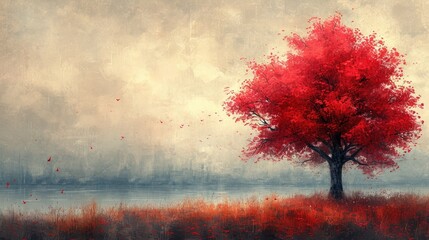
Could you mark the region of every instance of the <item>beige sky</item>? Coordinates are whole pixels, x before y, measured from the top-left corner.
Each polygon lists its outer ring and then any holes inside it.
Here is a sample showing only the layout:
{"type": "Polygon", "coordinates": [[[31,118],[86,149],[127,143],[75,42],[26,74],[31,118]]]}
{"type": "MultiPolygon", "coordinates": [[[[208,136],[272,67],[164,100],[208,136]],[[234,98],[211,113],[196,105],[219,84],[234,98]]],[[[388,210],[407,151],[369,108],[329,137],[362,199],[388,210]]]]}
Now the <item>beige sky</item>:
{"type": "MultiPolygon", "coordinates": [[[[426,104],[429,97],[428,72],[429,40],[429,3],[423,0],[417,1],[400,0],[394,1],[349,1],[343,0],[321,1],[196,1],[10,1],[0,2],[0,78],[1,84],[0,93],[0,145],[5,158],[12,158],[16,152],[33,156],[31,161],[43,160],[50,155],[59,155],[70,164],[77,164],[82,158],[92,154],[105,156],[112,152],[123,151],[139,156],[157,146],[166,149],[174,149],[175,159],[181,161],[194,152],[201,153],[219,169],[241,164],[238,157],[250,131],[226,116],[221,107],[226,97],[224,87],[236,87],[240,81],[248,77],[245,73],[245,63],[240,58],[261,60],[274,48],[281,53],[288,49],[278,32],[282,31],[304,33],[309,17],[316,16],[325,18],[340,10],[345,24],[361,29],[366,35],[374,31],[384,38],[387,45],[407,54],[408,64],[404,70],[426,104]]],[[[428,129],[426,124],[417,150],[429,153],[426,146],[429,141],[428,129]]],[[[425,110],[422,114],[423,119],[429,119],[425,110]]]]}

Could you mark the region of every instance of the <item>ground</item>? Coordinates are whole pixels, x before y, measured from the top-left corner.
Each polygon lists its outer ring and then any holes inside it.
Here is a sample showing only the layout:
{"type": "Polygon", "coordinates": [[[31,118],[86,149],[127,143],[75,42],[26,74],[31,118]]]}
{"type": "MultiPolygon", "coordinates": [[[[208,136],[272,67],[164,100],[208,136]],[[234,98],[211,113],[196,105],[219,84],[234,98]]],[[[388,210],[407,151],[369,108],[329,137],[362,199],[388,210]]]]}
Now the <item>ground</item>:
{"type": "Polygon", "coordinates": [[[273,195],[260,199],[256,197],[243,201],[226,201],[216,204],[200,200],[187,200],[172,206],[162,208],[148,207],[119,206],[114,208],[98,208],[95,202],[77,209],[53,209],[48,213],[28,213],[6,212],[0,216],[0,239],[156,239],[429,239],[429,196],[405,195],[366,195],[355,192],[342,201],[334,201],[320,194],[309,196],[282,197],[273,195]]]}

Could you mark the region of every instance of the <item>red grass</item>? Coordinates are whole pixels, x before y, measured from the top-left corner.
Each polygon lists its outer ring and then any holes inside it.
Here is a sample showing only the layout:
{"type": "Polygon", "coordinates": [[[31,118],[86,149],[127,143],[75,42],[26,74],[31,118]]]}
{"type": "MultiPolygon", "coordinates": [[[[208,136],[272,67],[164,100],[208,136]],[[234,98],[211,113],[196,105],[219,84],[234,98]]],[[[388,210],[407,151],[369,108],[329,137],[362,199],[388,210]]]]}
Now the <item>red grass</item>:
{"type": "Polygon", "coordinates": [[[174,206],[162,208],[119,206],[115,208],[103,209],[98,209],[96,203],[92,203],[80,209],[71,209],[66,211],[61,209],[55,209],[45,214],[35,214],[5,213],[0,218],[0,238],[11,239],[292,239],[429,239],[429,197],[422,197],[414,195],[395,195],[390,197],[355,194],[340,202],[335,202],[319,194],[308,197],[298,196],[284,199],[274,195],[268,197],[261,201],[253,199],[215,204],[199,200],[188,200],[174,206]]]}

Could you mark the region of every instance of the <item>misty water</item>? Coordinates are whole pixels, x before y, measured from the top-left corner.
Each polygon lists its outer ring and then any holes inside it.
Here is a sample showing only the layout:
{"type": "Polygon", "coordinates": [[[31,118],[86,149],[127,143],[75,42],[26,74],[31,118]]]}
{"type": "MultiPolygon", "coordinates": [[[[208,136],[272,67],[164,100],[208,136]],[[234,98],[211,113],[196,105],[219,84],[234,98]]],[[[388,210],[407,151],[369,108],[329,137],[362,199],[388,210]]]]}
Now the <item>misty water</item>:
{"type": "MultiPolygon", "coordinates": [[[[276,194],[282,197],[291,196],[298,194],[310,195],[316,192],[326,194],[328,186],[314,185],[316,186],[276,186],[268,185],[243,186],[219,185],[197,186],[174,186],[168,185],[150,186],[52,186],[38,185],[40,186],[16,186],[8,188],[4,188],[0,190],[0,211],[21,211],[25,212],[32,211],[44,212],[54,209],[67,209],[71,207],[77,208],[95,201],[100,207],[107,207],[118,206],[122,204],[130,206],[142,206],[163,207],[173,205],[181,202],[187,199],[202,199],[206,201],[217,203],[226,200],[246,200],[252,198],[261,199],[272,194],[276,194]]],[[[354,186],[345,186],[346,194],[355,191],[361,191],[371,195],[375,193],[387,195],[391,194],[400,193],[429,194],[429,187],[425,186],[413,186],[409,185],[389,186],[354,186]]]]}

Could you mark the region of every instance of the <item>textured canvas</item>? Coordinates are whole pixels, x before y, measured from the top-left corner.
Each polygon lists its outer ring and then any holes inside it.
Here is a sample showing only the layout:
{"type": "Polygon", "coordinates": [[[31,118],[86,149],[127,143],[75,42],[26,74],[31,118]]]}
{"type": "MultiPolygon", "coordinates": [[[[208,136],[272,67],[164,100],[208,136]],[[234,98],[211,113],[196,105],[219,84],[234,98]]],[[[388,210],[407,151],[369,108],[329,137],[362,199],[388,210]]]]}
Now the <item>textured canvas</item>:
{"type": "Polygon", "coordinates": [[[12,239],[292,239],[376,239],[429,238],[427,205],[429,188],[428,135],[424,121],[429,117],[424,107],[429,89],[426,83],[429,53],[429,2],[422,0],[349,1],[343,0],[273,1],[127,1],[7,1],[0,2],[0,212],[0,238],[12,239]],[[273,158],[252,156],[243,162],[243,151],[258,132],[235,118],[226,105],[232,90],[237,93],[245,80],[255,78],[248,62],[269,63],[267,56],[276,55],[285,61],[294,48],[283,38],[295,34],[306,36],[315,17],[324,21],[341,14],[341,23],[352,29],[358,28],[365,37],[374,34],[389,49],[395,48],[407,62],[403,67],[403,79],[411,81],[416,96],[420,95],[419,106],[415,110],[422,128],[421,136],[406,154],[395,159],[398,167],[368,176],[351,163],[343,172],[344,192],[351,200],[343,205],[327,197],[330,185],[329,169],[326,162],[316,166],[298,161],[288,161],[292,156],[277,155],[273,158]]]}

